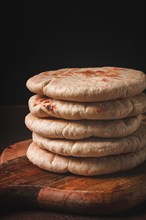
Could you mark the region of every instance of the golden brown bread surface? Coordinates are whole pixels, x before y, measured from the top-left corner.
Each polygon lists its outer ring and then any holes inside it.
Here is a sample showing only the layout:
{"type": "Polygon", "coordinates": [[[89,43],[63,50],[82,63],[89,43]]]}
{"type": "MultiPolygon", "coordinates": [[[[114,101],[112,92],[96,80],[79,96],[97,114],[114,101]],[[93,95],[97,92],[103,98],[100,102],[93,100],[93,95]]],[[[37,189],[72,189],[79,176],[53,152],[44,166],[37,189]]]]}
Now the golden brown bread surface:
{"type": "Polygon", "coordinates": [[[26,116],[25,121],[25,123],[28,128],[32,131],[41,135],[42,136],[51,138],[55,138],[76,139],[76,140],[90,137],[95,137],[114,138],[123,137],[131,134],[135,131],[137,130],[140,125],[141,119],[141,115],[135,116],[130,118],[115,120],[102,121],[84,120],[76,121],[56,119],[52,118],[50,119],[42,118],[38,118],[33,115],[30,113],[26,116]]]}
{"type": "Polygon", "coordinates": [[[35,133],[33,133],[32,138],[34,143],[36,143],[39,147],[60,155],[68,156],[85,157],[99,157],[111,155],[116,155],[130,152],[134,152],[142,148],[146,145],[146,125],[142,123],[141,123],[140,127],[132,134],[128,136],[121,138],[114,138],[110,139],[106,138],[88,138],[80,140],[76,140],[56,139],[52,139],[43,137],[35,133]]]}
{"type": "Polygon", "coordinates": [[[138,115],[139,114],[143,114],[146,110],[146,96],[143,92],[133,97],[108,101],[100,102],[95,102],[89,103],[77,102],[58,100],[53,99],[42,95],[37,95],[39,94],[32,96],[29,100],[29,108],[31,113],[37,117],[52,117],[65,119],[70,120],[80,120],[84,119],[95,120],[106,120],[119,119],[138,115]]]}
{"type": "Polygon", "coordinates": [[[36,144],[32,142],[29,147],[27,151],[27,156],[30,161],[34,164],[41,168],[52,172],[63,173],[69,172],[80,175],[89,176],[97,175],[106,174],[112,173],[129,169],[133,168],[137,166],[146,160],[146,146],[141,149],[140,150],[133,153],[122,154],[117,156],[112,156],[96,158],[86,158],[68,157],[57,155],[43,149],[39,148],[36,144]]]}
{"type": "Polygon", "coordinates": [[[29,90],[35,93],[42,94],[55,99],[74,101],[85,102],[93,102],[100,101],[111,100],[119,98],[131,97],[136,95],[142,92],[146,87],[146,78],[144,73],[140,71],[136,70],[117,67],[103,67],[97,68],[69,68],[51,71],[47,71],[34,76],[29,79],[26,84],[29,90]]]}

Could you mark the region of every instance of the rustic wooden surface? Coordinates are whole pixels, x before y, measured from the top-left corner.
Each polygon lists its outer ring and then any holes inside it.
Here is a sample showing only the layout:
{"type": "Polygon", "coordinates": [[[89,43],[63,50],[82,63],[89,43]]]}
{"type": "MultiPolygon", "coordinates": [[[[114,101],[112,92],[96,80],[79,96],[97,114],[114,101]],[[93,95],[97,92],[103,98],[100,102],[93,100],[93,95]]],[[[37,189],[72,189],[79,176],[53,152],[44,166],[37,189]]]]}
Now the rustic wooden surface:
{"type": "Polygon", "coordinates": [[[25,141],[19,142],[9,146],[10,147],[5,148],[0,157],[0,164],[4,163],[10,160],[18,158],[26,155],[26,151],[28,146],[31,142],[31,140],[27,140],[25,141]]]}
{"type": "Polygon", "coordinates": [[[30,139],[13,145],[5,149],[1,156],[1,171],[0,194],[1,198],[3,201],[3,205],[11,205],[14,201],[19,204],[47,209],[51,209],[71,212],[93,214],[105,214],[122,212],[137,205],[145,200],[146,196],[146,177],[145,173],[146,167],[146,162],[140,166],[129,171],[115,174],[97,177],[85,177],[69,174],[57,174],[45,171],[38,168],[29,162],[25,155],[26,150],[31,141],[30,139]]]}

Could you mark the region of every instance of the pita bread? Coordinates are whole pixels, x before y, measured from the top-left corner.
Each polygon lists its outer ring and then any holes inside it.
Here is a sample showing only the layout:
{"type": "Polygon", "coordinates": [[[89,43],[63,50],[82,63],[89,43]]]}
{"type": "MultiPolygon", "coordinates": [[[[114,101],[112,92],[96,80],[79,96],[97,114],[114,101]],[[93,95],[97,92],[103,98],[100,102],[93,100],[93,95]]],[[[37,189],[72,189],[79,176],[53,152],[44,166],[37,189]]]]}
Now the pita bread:
{"type": "Polygon", "coordinates": [[[141,115],[129,118],[117,120],[101,121],[86,120],[76,121],[70,121],[58,119],[51,119],[37,118],[30,113],[26,116],[25,120],[26,126],[32,131],[42,136],[51,138],[55,138],[76,139],[81,139],[91,137],[103,137],[107,138],[122,137],[129,135],[136,131],[140,125],[141,119],[141,115]]]}
{"type": "Polygon", "coordinates": [[[34,76],[29,79],[26,84],[29,90],[35,93],[42,94],[55,99],[74,101],[85,102],[93,102],[100,101],[109,100],[134,96],[142,92],[146,87],[146,78],[144,73],[136,70],[123,68],[113,67],[104,67],[100,68],[70,68],[51,71],[47,71],[34,76]]]}
{"type": "Polygon", "coordinates": [[[33,133],[33,142],[37,144],[40,148],[45,149],[53,153],[66,156],[87,157],[99,157],[103,156],[121,154],[130,152],[134,152],[146,146],[146,125],[142,124],[141,125],[141,126],[132,134],[126,137],[113,139],[97,138],[89,138],[76,141],[61,139],[51,139],[43,137],[35,133],[33,133]]]}
{"type": "Polygon", "coordinates": [[[27,152],[27,156],[30,161],[34,164],[41,168],[52,172],[63,173],[69,172],[80,175],[89,176],[97,175],[106,174],[122,171],[127,170],[133,168],[137,166],[146,160],[146,147],[143,148],[133,153],[129,153],[117,156],[112,156],[96,158],[83,158],[67,157],[58,155],[42,149],[37,146],[36,144],[32,143],[29,147],[27,152]]]}
{"type": "Polygon", "coordinates": [[[37,117],[51,117],[67,119],[72,120],[79,120],[83,119],[96,120],[106,120],[119,119],[138,115],[143,113],[146,112],[146,94],[142,93],[138,95],[137,96],[125,99],[114,100],[110,101],[94,103],[84,103],[64,101],[52,99],[45,96],[40,95],[36,95],[32,96],[29,100],[29,108],[31,113],[37,117]]]}

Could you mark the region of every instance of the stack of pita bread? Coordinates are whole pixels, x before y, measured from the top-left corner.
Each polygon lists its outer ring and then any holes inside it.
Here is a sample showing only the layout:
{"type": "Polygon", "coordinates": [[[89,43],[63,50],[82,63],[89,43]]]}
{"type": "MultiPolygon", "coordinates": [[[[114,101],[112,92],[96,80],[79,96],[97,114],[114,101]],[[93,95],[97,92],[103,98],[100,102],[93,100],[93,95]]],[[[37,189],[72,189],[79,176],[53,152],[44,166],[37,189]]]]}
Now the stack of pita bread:
{"type": "Polygon", "coordinates": [[[46,170],[59,173],[63,173],[70,172],[76,174],[87,176],[106,174],[130,169],[142,163],[146,160],[146,127],[141,121],[141,116],[146,110],[146,96],[142,92],[146,87],[146,79],[144,73],[136,70],[116,67],[103,67],[99,68],[71,68],[49,71],[41,73],[30,78],[27,82],[28,89],[36,94],[29,99],[29,106],[30,112],[25,119],[26,126],[33,132],[32,137],[33,141],[30,145],[27,152],[27,156],[30,161],[39,167],[46,170]]]}

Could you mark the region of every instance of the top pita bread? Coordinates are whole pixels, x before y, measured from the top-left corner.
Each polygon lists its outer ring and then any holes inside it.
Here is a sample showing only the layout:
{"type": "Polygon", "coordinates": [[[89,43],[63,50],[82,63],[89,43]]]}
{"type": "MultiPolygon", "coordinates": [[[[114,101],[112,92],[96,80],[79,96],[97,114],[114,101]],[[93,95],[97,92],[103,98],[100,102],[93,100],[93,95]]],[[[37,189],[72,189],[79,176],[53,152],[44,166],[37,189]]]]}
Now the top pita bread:
{"type": "Polygon", "coordinates": [[[146,87],[146,78],[144,73],[136,70],[116,67],[103,67],[99,68],[69,68],[52,71],[47,71],[34,76],[29,79],[26,84],[29,90],[35,93],[42,94],[55,99],[76,101],[85,102],[91,102],[109,100],[120,98],[128,97],[136,95],[142,92],[146,87]]]}

